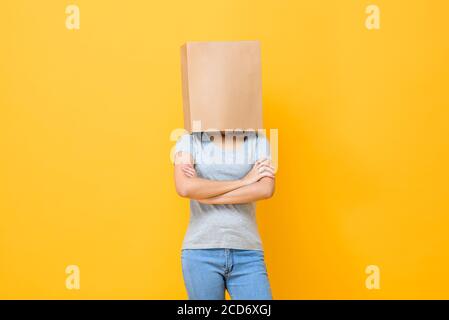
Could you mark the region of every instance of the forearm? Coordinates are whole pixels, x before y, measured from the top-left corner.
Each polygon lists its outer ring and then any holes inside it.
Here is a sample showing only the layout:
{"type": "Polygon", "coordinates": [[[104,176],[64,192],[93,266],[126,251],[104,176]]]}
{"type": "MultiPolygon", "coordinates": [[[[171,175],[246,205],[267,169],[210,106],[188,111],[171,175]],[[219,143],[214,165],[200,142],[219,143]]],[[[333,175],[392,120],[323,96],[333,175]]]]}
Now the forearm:
{"type": "Polygon", "coordinates": [[[181,190],[178,190],[178,192],[181,196],[186,197],[197,200],[200,199],[207,199],[212,197],[216,197],[226,193],[230,192],[243,187],[247,184],[242,180],[227,180],[223,181],[211,180],[195,177],[186,179],[182,186],[181,190]]]}
{"type": "Polygon", "coordinates": [[[249,203],[269,198],[273,195],[274,191],[274,179],[269,178],[265,178],[261,181],[248,185],[239,188],[217,196],[198,200],[200,202],[206,204],[238,204],[249,203]]]}
{"type": "MultiPolygon", "coordinates": [[[[197,176],[190,154],[189,157],[183,161],[175,162],[175,182],[177,193],[181,196],[196,200],[204,200],[215,197],[214,201],[238,201],[239,203],[252,202],[264,197],[274,180],[273,168],[266,163],[266,160],[257,161],[250,171],[244,178],[236,180],[211,180],[200,178],[197,176]],[[215,198],[233,191],[251,185],[255,185],[247,190],[247,192],[234,194],[232,193],[224,198],[215,198]]],[[[184,154],[178,154],[178,161],[184,154]]]]}

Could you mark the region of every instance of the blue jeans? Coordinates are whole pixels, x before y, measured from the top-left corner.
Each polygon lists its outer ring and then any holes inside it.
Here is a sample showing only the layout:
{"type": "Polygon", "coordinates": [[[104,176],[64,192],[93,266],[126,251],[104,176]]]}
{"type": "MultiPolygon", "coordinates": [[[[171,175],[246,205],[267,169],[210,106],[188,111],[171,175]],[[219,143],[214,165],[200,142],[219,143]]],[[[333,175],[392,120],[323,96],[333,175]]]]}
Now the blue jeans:
{"type": "Polygon", "coordinates": [[[181,255],[183,276],[189,299],[194,300],[221,300],[225,299],[225,290],[227,290],[232,299],[239,300],[243,299],[252,300],[270,300],[272,297],[263,251],[257,250],[221,249],[183,249],[181,255]]]}

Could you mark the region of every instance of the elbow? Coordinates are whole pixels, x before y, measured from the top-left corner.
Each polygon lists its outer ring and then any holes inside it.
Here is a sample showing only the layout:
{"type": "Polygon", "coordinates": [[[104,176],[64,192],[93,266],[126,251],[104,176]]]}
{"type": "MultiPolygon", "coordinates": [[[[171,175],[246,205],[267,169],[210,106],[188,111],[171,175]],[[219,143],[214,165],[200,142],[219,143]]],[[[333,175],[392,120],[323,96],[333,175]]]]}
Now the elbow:
{"type": "Polygon", "coordinates": [[[189,191],[187,187],[185,186],[176,186],[176,191],[179,196],[185,198],[189,198],[189,191]]]}
{"type": "Polygon", "coordinates": [[[264,189],[262,193],[262,198],[264,199],[268,199],[272,197],[273,197],[274,193],[275,193],[275,189],[274,186],[268,186],[265,188],[264,189]]]}
{"type": "Polygon", "coordinates": [[[188,195],[186,191],[182,190],[177,190],[177,194],[181,197],[186,198],[188,198],[188,195]]]}
{"type": "Polygon", "coordinates": [[[184,198],[190,198],[188,199],[198,200],[199,198],[197,193],[198,193],[196,189],[191,183],[187,182],[177,185],[176,186],[176,190],[178,195],[184,198]]]}
{"type": "Polygon", "coordinates": [[[177,193],[180,197],[187,198],[193,200],[198,200],[203,199],[199,197],[195,191],[188,187],[182,187],[180,188],[176,188],[177,192],[177,193]]]}

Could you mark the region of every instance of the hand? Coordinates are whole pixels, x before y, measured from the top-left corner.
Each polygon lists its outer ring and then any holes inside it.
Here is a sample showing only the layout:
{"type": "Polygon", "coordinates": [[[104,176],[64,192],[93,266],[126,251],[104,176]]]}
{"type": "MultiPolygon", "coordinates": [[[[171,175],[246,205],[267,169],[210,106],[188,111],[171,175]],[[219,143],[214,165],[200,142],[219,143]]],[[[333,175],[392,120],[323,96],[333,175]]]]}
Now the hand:
{"type": "Polygon", "coordinates": [[[254,183],[258,181],[264,177],[269,177],[274,179],[274,173],[275,169],[274,168],[267,159],[261,159],[256,161],[253,167],[243,179],[242,179],[246,185],[248,185],[254,183]]]}
{"type": "Polygon", "coordinates": [[[182,170],[185,175],[190,178],[196,177],[196,171],[193,165],[191,164],[183,164],[181,167],[182,170]]]}

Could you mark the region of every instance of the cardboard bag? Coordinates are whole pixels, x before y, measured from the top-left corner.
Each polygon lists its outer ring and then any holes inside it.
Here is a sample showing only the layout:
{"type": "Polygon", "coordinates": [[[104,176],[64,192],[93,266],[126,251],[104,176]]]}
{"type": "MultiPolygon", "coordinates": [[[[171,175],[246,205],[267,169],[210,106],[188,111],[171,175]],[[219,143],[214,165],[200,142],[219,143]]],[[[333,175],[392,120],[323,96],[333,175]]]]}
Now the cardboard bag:
{"type": "Polygon", "coordinates": [[[184,128],[190,132],[235,130],[262,129],[262,95],[261,72],[261,56],[260,43],[256,41],[239,41],[235,42],[188,42],[181,47],[182,88],[183,92],[184,128]]]}

